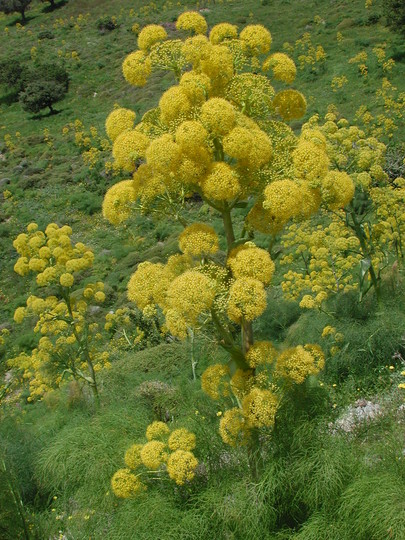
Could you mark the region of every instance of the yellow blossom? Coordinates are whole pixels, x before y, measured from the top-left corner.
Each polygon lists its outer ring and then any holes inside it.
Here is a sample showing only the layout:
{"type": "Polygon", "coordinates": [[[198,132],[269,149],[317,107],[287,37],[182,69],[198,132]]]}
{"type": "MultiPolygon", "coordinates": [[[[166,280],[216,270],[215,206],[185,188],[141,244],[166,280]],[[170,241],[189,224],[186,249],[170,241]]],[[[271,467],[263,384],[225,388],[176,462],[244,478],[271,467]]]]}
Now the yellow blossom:
{"type": "Polygon", "coordinates": [[[154,440],[158,440],[166,437],[170,432],[170,430],[166,423],[159,421],[153,421],[147,428],[146,433],[146,437],[148,441],[154,440]]]}
{"type": "Polygon", "coordinates": [[[113,476],[111,480],[111,486],[114,493],[117,497],[124,498],[128,498],[132,497],[136,495],[141,491],[145,489],[145,487],[140,481],[137,476],[132,473],[129,469],[119,469],[113,476]]]}
{"type": "Polygon", "coordinates": [[[172,453],[169,458],[167,464],[167,471],[171,479],[172,479],[179,485],[183,485],[193,479],[195,475],[195,470],[198,464],[197,460],[192,452],[179,449],[172,453]]]}
{"type": "Polygon", "coordinates": [[[171,451],[180,450],[190,451],[194,449],[196,445],[196,435],[184,428],[180,428],[173,431],[170,436],[168,440],[168,445],[171,451]]]}
{"type": "Polygon", "coordinates": [[[201,376],[201,384],[202,390],[214,400],[218,400],[221,396],[225,396],[229,395],[229,383],[228,379],[229,375],[229,367],[222,364],[216,364],[208,367],[201,376]]]}
{"type": "Polygon", "coordinates": [[[204,17],[198,13],[194,11],[189,11],[181,14],[178,18],[176,22],[176,28],[179,30],[183,30],[193,34],[206,34],[208,26],[206,21],[204,17]]]}
{"type": "Polygon", "coordinates": [[[253,388],[250,393],[243,398],[242,405],[243,414],[246,419],[249,426],[252,427],[271,427],[274,423],[279,401],[278,397],[270,391],[257,388],[253,388]]]}
{"type": "Polygon", "coordinates": [[[145,52],[148,52],[152,46],[161,41],[167,39],[167,33],[163,26],[153,24],[147,26],[142,29],[138,36],[138,47],[145,52]]]}
{"type": "Polygon", "coordinates": [[[193,223],[184,230],[179,237],[179,247],[182,252],[187,255],[198,256],[211,255],[216,253],[219,248],[219,239],[215,231],[211,226],[201,223],[193,223]]]}
{"type": "Polygon", "coordinates": [[[166,450],[165,452],[166,446],[164,442],[153,440],[144,445],[140,452],[140,456],[143,464],[149,469],[153,470],[157,470],[160,466],[162,464],[167,461],[168,456],[166,450]]]}
{"type": "Polygon", "coordinates": [[[227,312],[230,319],[235,322],[240,323],[243,319],[247,321],[251,321],[260,316],[264,311],[267,305],[266,294],[263,283],[256,279],[250,278],[239,278],[234,281],[230,288],[228,306],[227,312]]]}
{"type": "Polygon", "coordinates": [[[247,443],[249,439],[249,431],[246,420],[241,409],[237,408],[233,408],[226,411],[220,421],[219,432],[223,441],[231,446],[243,445],[247,443]]]}
{"type": "Polygon", "coordinates": [[[117,108],[112,111],[108,116],[105,123],[106,130],[107,134],[111,141],[114,141],[123,131],[130,130],[133,128],[136,115],[135,112],[125,108],[117,108]]]}

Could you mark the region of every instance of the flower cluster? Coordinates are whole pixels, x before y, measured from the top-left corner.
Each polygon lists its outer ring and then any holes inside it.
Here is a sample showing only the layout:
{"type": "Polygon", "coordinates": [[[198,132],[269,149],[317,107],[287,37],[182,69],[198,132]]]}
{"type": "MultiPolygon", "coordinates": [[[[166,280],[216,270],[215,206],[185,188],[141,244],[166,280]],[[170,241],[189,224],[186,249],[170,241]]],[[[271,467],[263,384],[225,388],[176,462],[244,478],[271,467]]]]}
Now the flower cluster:
{"type": "MultiPolygon", "coordinates": [[[[250,61],[262,65],[263,72],[271,73],[274,79],[289,84],[293,81],[296,69],[293,61],[285,53],[275,53],[263,61],[262,56],[268,53],[271,45],[271,34],[261,25],[248,25],[239,34],[235,26],[225,23],[218,24],[211,29],[209,39],[205,36],[207,25],[202,15],[193,11],[181,14],[176,24],[178,29],[189,33],[190,38],[170,40],[164,28],[154,24],[143,28],[138,37],[139,50],[132,53],[125,59],[123,67],[124,75],[130,84],[145,85],[148,74],[155,69],[172,70],[179,82],[162,94],[158,108],[149,111],[134,127],[134,112],[117,107],[106,120],[107,133],[113,142],[114,166],[134,175],[131,180],[126,180],[115,185],[107,192],[103,208],[104,215],[113,225],[124,222],[135,208],[178,216],[173,211],[173,201],[185,200],[184,194],[196,193],[221,212],[231,209],[253,192],[258,198],[268,184],[289,169],[292,162],[291,155],[295,142],[294,136],[283,123],[272,120],[278,116],[287,121],[302,117],[306,108],[305,98],[297,90],[287,89],[276,93],[269,79],[264,75],[245,71],[250,61]]],[[[268,214],[259,200],[255,219],[249,219],[253,227],[260,222],[258,214],[268,214]]],[[[306,191],[299,199],[311,199],[306,191]]]]}
{"type": "Polygon", "coordinates": [[[33,271],[36,275],[36,281],[39,286],[45,286],[57,283],[69,289],[74,283],[74,273],[88,269],[92,266],[94,259],[94,253],[82,243],[71,244],[72,229],[67,225],[60,227],[54,223],[49,224],[44,231],[39,230],[36,223],[32,223],[27,226],[27,233],[22,233],[14,240],[13,245],[20,256],[14,267],[15,272],[22,276],[24,276],[33,271]]]}
{"type": "Polygon", "coordinates": [[[361,259],[360,244],[358,238],[344,224],[344,211],[330,217],[328,213],[323,213],[316,219],[290,225],[282,238],[285,253],[280,261],[280,265],[289,265],[289,269],[284,275],[282,286],[286,298],[295,299],[301,299],[301,307],[310,308],[315,308],[320,306],[330,294],[349,291],[358,288],[358,283],[355,277],[361,259]],[[329,218],[331,222],[326,226],[322,224],[329,218]]]}
{"type": "Polygon", "coordinates": [[[202,390],[214,400],[237,400],[238,407],[232,407],[224,413],[220,421],[219,432],[224,442],[232,446],[249,444],[253,430],[263,428],[271,428],[274,424],[275,418],[284,390],[292,384],[301,384],[311,375],[317,375],[324,367],[324,356],[320,347],[316,345],[297,346],[280,352],[269,341],[259,341],[252,344],[245,356],[244,368],[238,368],[232,376],[228,365],[224,364],[210,365],[203,374],[201,380],[202,390]]]}
{"type": "Polygon", "coordinates": [[[118,470],[111,479],[111,484],[114,494],[121,498],[130,498],[147,489],[148,480],[147,475],[148,471],[155,471],[161,473],[166,472],[171,480],[181,486],[193,480],[198,463],[197,459],[192,452],[197,444],[195,434],[184,428],[175,429],[171,431],[168,425],[160,421],[154,421],[146,429],[146,443],[134,443],[125,453],[125,463],[127,468],[118,470]]]}
{"type": "Polygon", "coordinates": [[[89,384],[97,396],[96,373],[102,369],[110,366],[108,353],[101,350],[99,344],[102,337],[98,324],[89,322],[89,306],[94,303],[99,304],[105,301],[104,282],[88,282],[78,289],[74,290],[80,272],[91,267],[94,259],[94,253],[82,243],[71,244],[72,229],[68,226],[59,227],[56,223],[48,225],[44,231],[39,230],[37,224],[32,223],[27,226],[27,232],[19,235],[14,241],[14,245],[20,257],[15,265],[15,271],[23,276],[31,272],[35,273],[37,284],[41,287],[52,286],[51,295],[43,297],[32,295],[28,297],[25,306],[18,307],[14,314],[14,321],[19,324],[26,318],[33,318],[37,321],[33,331],[41,335],[37,346],[32,350],[30,355],[23,353],[8,361],[10,367],[14,368],[22,374],[22,379],[30,382],[30,400],[40,398],[48,391],[61,383],[63,375],[83,380],[89,384]]]}

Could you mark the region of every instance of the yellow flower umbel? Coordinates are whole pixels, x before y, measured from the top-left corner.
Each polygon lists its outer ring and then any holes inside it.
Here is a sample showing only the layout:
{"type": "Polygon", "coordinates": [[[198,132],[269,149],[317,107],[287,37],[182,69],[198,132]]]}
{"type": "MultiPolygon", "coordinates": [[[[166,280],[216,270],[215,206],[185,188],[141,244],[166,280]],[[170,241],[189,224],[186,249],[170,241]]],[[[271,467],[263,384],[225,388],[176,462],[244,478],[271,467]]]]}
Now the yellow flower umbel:
{"type": "Polygon", "coordinates": [[[272,70],[273,75],[275,79],[290,84],[294,81],[296,74],[296,67],[294,61],[287,55],[283,53],[274,53],[268,58],[264,61],[262,68],[265,72],[272,70]]]}
{"type": "Polygon", "coordinates": [[[142,51],[147,52],[152,48],[152,46],[161,41],[163,41],[168,37],[166,30],[162,26],[158,25],[148,25],[142,29],[138,36],[138,46],[142,51]]]}
{"type": "Polygon", "coordinates": [[[213,45],[217,45],[221,43],[226,40],[236,39],[238,34],[237,26],[227,23],[221,23],[212,27],[209,36],[210,41],[213,45]]]}
{"type": "Polygon", "coordinates": [[[145,157],[145,153],[150,141],[148,137],[139,131],[133,130],[128,130],[123,132],[114,140],[113,149],[113,155],[116,165],[128,172],[133,172],[135,169],[137,160],[145,157]]]}
{"type": "Polygon", "coordinates": [[[232,105],[226,100],[222,98],[212,98],[204,103],[201,109],[201,120],[208,130],[215,136],[222,136],[230,132],[234,126],[236,121],[236,112],[232,105]]]}
{"type": "Polygon", "coordinates": [[[243,319],[247,321],[252,321],[263,313],[266,307],[267,303],[265,290],[262,282],[253,278],[240,278],[235,280],[230,288],[229,295],[228,309],[227,312],[230,319],[235,322],[240,323],[243,319]]]}
{"type": "Polygon", "coordinates": [[[179,485],[183,485],[187,482],[189,482],[195,477],[195,470],[198,464],[198,461],[192,452],[179,449],[171,454],[168,460],[167,467],[167,471],[171,479],[172,479],[179,485]]]}
{"type": "Polygon", "coordinates": [[[141,491],[145,490],[145,487],[139,480],[137,476],[130,471],[130,469],[119,469],[113,476],[111,480],[111,486],[114,493],[117,497],[124,498],[131,498],[137,495],[141,491]]]}
{"type": "Polygon", "coordinates": [[[146,432],[146,437],[148,441],[166,439],[170,431],[169,427],[163,422],[159,421],[155,421],[148,426],[146,432]]]}
{"type": "Polygon", "coordinates": [[[136,116],[135,112],[128,109],[122,108],[117,108],[112,111],[106,119],[105,126],[107,134],[111,141],[113,141],[124,131],[130,130],[133,128],[136,116]]]}
{"type": "Polygon", "coordinates": [[[275,231],[281,230],[284,225],[293,217],[299,215],[302,205],[302,192],[298,184],[288,179],[271,182],[264,190],[264,198],[263,207],[275,231]]]}
{"type": "Polygon", "coordinates": [[[246,445],[249,440],[249,429],[245,418],[241,409],[237,408],[233,408],[226,411],[220,421],[219,432],[223,441],[230,446],[246,445]]]}
{"type": "Polygon", "coordinates": [[[277,355],[277,351],[270,341],[257,341],[251,346],[246,354],[246,359],[248,363],[251,368],[255,368],[262,365],[271,364],[275,361],[277,355]]]}
{"type": "Polygon", "coordinates": [[[252,56],[256,56],[261,54],[265,54],[269,52],[272,40],[270,32],[262,25],[248,25],[241,31],[240,36],[244,49],[252,56]]]}
{"type": "Polygon", "coordinates": [[[230,267],[235,278],[253,278],[258,280],[264,284],[262,285],[269,285],[275,269],[275,266],[268,252],[249,243],[246,243],[232,251],[231,252],[226,263],[230,267]]]}
{"type": "Polygon", "coordinates": [[[196,436],[183,427],[172,432],[168,440],[168,445],[170,450],[174,451],[179,450],[190,451],[194,449],[196,445],[196,436]]]}
{"type": "Polygon", "coordinates": [[[273,106],[276,111],[284,121],[289,121],[301,118],[306,113],[306,101],[304,95],[295,90],[290,89],[280,91],[275,97],[273,101],[273,106]]]}
{"type": "Polygon", "coordinates": [[[174,279],[167,292],[167,302],[168,308],[174,310],[179,314],[189,326],[193,327],[197,324],[198,318],[204,311],[209,310],[213,303],[215,294],[210,279],[196,270],[191,270],[186,272],[174,279]]]}
{"type": "Polygon", "coordinates": [[[140,452],[140,456],[143,464],[146,467],[151,470],[157,470],[161,465],[167,461],[168,456],[166,450],[166,444],[160,441],[152,440],[145,444],[140,452]]]}
{"type": "Polygon", "coordinates": [[[296,384],[302,384],[309,375],[316,375],[324,367],[324,358],[320,349],[312,350],[310,346],[299,346],[288,349],[279,355],[276,364],[276,375],[296,384]]]}
{"type": "Polygon", "coordinates": [[[206,34],[208,26],[204,17],[198,13],[193,11],[182,13],[178,18],[176,24],[176,28],[179,30],[183,30],[192,34],[206,34]]]}
{"type": "Polygon", "coordinates": [[[242,403],[242,409],[249,427],[268,427],[273,426],[274,422],[279,400],[270,390],[262,390],[258,388],[253,388],[251,392],[244,397],[242,403]]]}
{"type": "Polygon", "coordinates": [[[132,85],[141,87],[145,85],[149,76],[151,73],[152,68],[150,60],[141,49],[128,55],[125,60],[122,67],[123,74],[127,82],[132,85]]]}
{"type": "Polygon", "coordinates": [[[207,176],[202,181],[202,191],[207,198],[213,201],[223,202],[226,201],[231,201],[239,195],[241,191],[241,186],[236,172],[231,166],[224,162],[218,162],[213,164],[207,176]]]}
{"type": "Polygon", "coordinates": [[[229,377],[230,371],[228,365],[216,364],[208,367],[201,376],[201,384],[202,390],[214,400],[218,400],[221,396],[225,396],[229,395],[229,377]]]}
{"type": "Polygon", "coordinates": [[[102,209],[103,217],[109,221],[112,225],[117,225],[125,221],[131,216],[132,206],[136,199],[136,193],[134,189],[133,182],[130,180],[124,180],[112,186],[107,192],[103,202],[102,209]]]}
{"type": "Polygon", "coordinates": [[[200,223],[194,223],[186,228],[179,237],[179,247],[182,252],[187,255],[196,256],[213,255],[219,250],[219,239],[214,229],[206,224],[200,223]]]}
{"type": "Polygon", "coordinates": [[[142,464],[141,453],[143,446],[142,444],[134,444],[126,451],[124,460],[125,460],[126,465],[131,469],[136,469],[142,464]]]}

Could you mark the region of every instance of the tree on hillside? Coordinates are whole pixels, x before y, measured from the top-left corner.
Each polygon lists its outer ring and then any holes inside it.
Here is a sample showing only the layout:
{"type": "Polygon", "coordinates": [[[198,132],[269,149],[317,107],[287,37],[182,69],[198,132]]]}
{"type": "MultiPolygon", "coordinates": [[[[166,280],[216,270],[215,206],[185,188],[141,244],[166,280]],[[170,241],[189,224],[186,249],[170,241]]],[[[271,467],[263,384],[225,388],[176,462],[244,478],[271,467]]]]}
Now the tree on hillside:
{"type": "Polygon", "coordinates": [[[22,105],[23,109],[30,112],[37,113],[44,108],[49,107],[51,114],[55,112],[53,108],[53,104],[63,99],[68,90],[69,84],[69,76],[64,67],[52,64],[42,64],[29,69],[24,76],[23,81],[23,90],[20,94],[19,99],[22,105]]]}
{"type": "Polygon", "coordinates": [[[27,22],[26,21],[25,12],[32,0],[0,0],[0,12],[7,14],[17,12],[21,14],[21,18],[23,23],[27,22]]]}
{"type": "Polygon", "coordinates": [[[387,20],[388,25],[392,27],[395,30],[405,35],[405,4],[404,0],[384,0],[384,7],[385,13],[387,20]]]}

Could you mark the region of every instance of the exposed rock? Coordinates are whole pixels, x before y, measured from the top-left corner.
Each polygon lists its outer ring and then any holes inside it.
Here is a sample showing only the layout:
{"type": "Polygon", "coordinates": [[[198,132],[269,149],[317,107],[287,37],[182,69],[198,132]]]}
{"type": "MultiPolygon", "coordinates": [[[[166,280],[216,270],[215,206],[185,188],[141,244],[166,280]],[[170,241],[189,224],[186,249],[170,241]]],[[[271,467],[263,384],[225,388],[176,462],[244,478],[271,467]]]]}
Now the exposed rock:
{"type": "Polygon", "coordinates": [[[359,399],[353,405],[349,406],[343,414],[334,422],[329,423],[329,428],[332,433],[336,433],[340,431],[347,433],[351,433],[362,424],[366,422],[371,422],[382,415],[382,408],[378,403],[374,403],[365,399],[359,399]]]}
{"type": "Polygon", "coordinates": [[[98,313],[100,311],[101,307],[99,306],[90,306],[89,309],[89,313],[90,315],[94,315],[98,313]]]}

